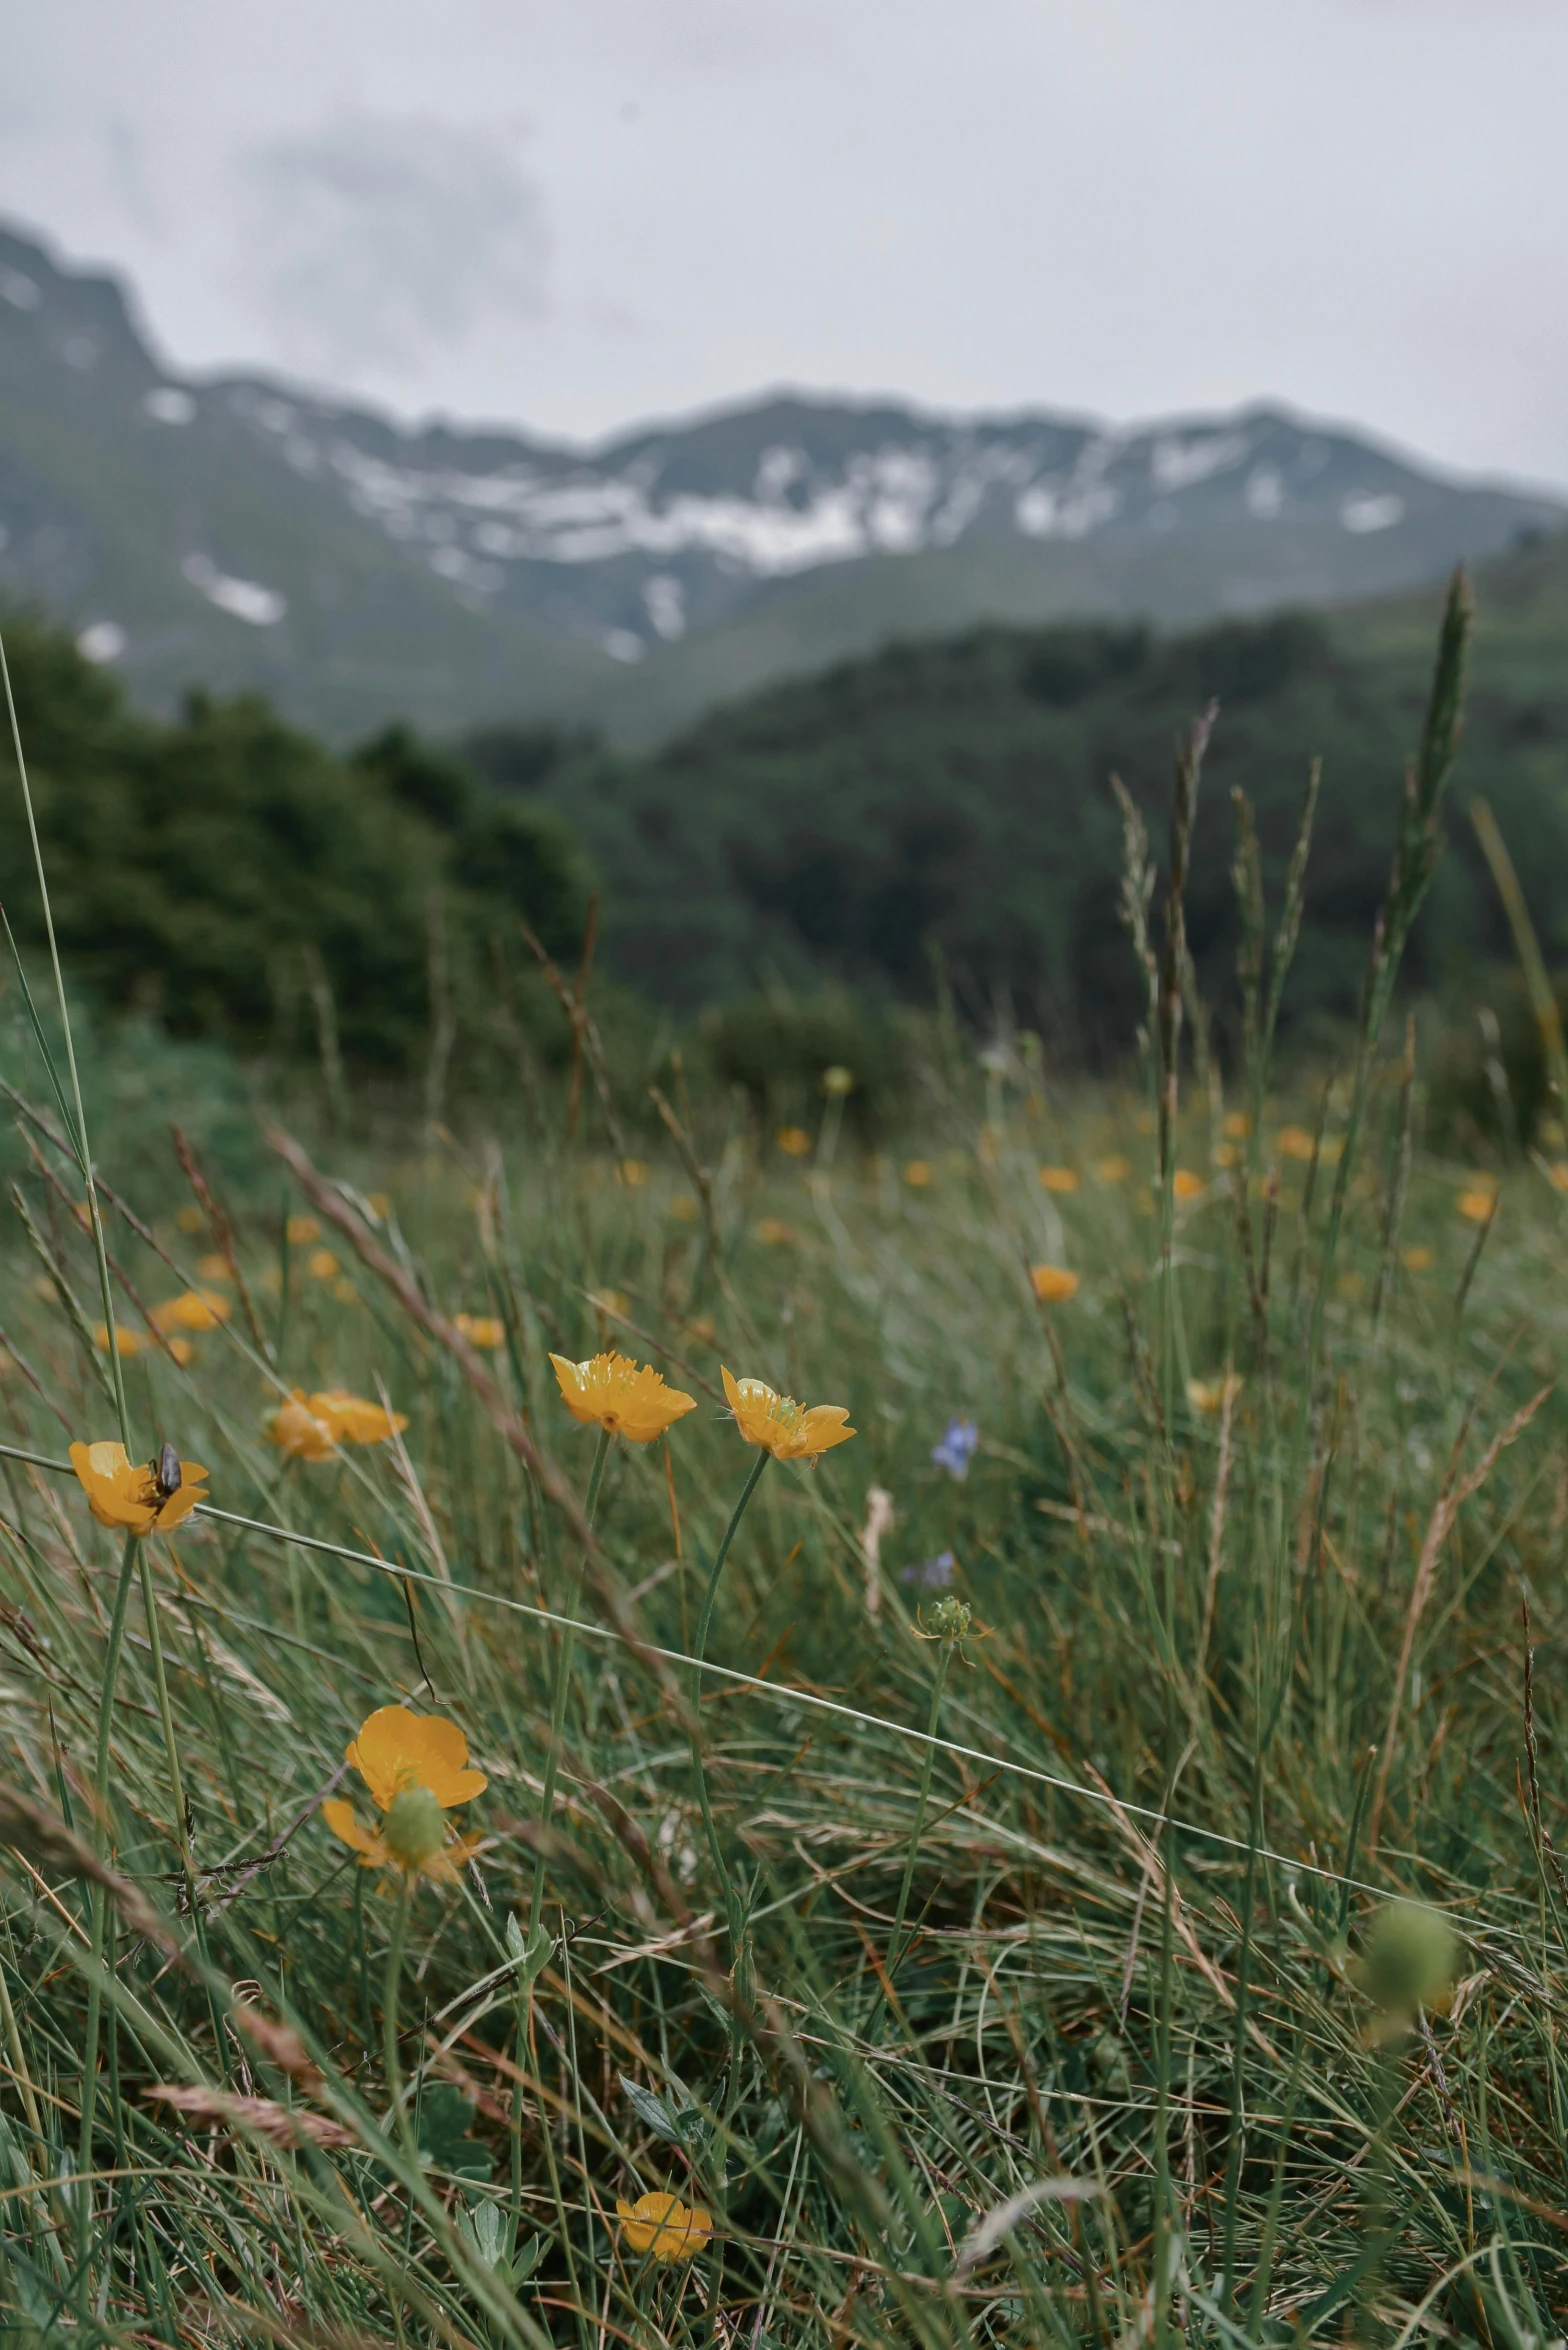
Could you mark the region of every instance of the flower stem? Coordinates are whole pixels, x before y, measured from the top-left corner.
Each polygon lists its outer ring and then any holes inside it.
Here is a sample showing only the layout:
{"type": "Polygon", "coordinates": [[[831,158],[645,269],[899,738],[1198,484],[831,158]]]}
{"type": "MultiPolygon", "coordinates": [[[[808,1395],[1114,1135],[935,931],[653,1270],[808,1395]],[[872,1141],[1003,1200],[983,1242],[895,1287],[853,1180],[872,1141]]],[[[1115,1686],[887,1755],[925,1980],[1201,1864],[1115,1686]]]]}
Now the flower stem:
{"type": "Polygon", "coordinates": [[[712,1813],[701,1744],[702,1665],[722,1571],[742,1517],[771,1455],[760,1447],[755,1463],[737,1501],[710,1570],[693,1645],[691,1750],[695,1786],[710,1851],[723,1891],[731,1935],[733,1961],[738,1954],[736,1904],[712,1813]]]}
{"type": "Polygon", "coordinates": [[[894,1973],[904,1954],[903,1933],[918,1851],[924,1828],[936,1753],[934,1742],[938,1729],[941,1702],[952,1653],[952,1644],[944,1641],[932,1693],[927,1725],[927,1742],[915,1818],[906,1857],[887,1962],[887,1987],[891,1989],[894,1973]]]}
{"type": "MultiPolygon", "coordinates": [[[[111,1613],[99,1707],[94,1776],[96,1836],[105,1859],[109,1856],[108,1786],[114,1707],[127,1606],[140,1542],[135,1534],[127,1534],[111,1613]]],[[[92,2174],[92,2139],[96,2099],[101,2000],[100,1984],[107,1925],[107,1894],[101,1886],[93,1889],[91,1908],[91,1966],[88,1976],[88,2003],[84,2049],[78,2169],[85,2176],[92,2174]]],[[[79,2262],[85,2289],[87,2239],[92,2199],[84,2189],[78,2200],[82,2231],[79,2262]]]]}
{"type": "MultiPolygon", "coordinates": [[[[552,1696],[550,1739],[545,1764],[539,1811],[540,1826],[547,1830],[551,1823],[575,1644],[574,1628],[570,1621],[562,1635],[552,1696]]],[[[611,1438],[608,1429],[600,1427],[585,1500],[585,1518],[592,1529],[611,1438]]],[[[545,1862],[543,1848],[536,1856],[529,1916],[529,1940],[538,1930],[542,1906],[545,1862]]],[[[580,1602],[585,1556],[579,1556],[566,1599],[565,1615],[574,1620],[580,1602]]]]}
{"type": "Polygon", "coordinates": [[[411,2163],[418,2164],[417,2137],[406,2108],[398,2050],[398,2032],[401,1980],[410,1898],[410,1881],[404,1876],[398,1886],[395,1911],[389,1940],[383,2002],[383,2057],[390,2123],[411,2163]]]}

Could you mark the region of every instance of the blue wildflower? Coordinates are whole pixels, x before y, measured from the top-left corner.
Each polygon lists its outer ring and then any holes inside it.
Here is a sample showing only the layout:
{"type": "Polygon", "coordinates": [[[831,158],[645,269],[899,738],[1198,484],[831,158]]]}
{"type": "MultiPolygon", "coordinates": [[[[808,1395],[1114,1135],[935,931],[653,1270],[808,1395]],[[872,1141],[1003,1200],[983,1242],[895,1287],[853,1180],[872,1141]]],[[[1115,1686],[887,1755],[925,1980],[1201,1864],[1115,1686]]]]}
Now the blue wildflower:
{"type": "Polygon", "coordinates": [[[957,1565],[954,1553],[948,1549],[932,1558],[903,1569],[899,1578],[901,1583],[926,1590],[946,1590],[951,1584],[957,1565]]]}
{"type": "Polygon", "coordinates": [[[945,1469],[955,1481],[963,1481],[968,1475],[971,1462],[979,1443],[978,1427],[969,1420],[956,1417],[950,1420],[941,1440],[932,1450],[930,1457],[934,1464],[945,1469]]]}

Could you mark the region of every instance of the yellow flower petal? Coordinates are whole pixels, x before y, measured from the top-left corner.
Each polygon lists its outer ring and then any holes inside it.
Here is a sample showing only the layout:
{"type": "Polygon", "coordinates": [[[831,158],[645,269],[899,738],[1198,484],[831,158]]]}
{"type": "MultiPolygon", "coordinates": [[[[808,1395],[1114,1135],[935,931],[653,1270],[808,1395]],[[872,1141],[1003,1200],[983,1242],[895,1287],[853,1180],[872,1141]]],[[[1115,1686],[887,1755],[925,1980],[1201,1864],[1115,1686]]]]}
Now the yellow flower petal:
{"type": "Polygon", "coordinates": [[[167,1531],[185,1519],[206,1496],[203,1484],[208,1471],[195,1462],[181,1462],[181,1484],[168,1496],[159,1492],[154,1465],[130,1462],[121,1442],[104,1440],[91,1443],[74,1442],[70,1448],[71,1463],[88,1497],[94,1517],[108,1528],[144,1535],[167,1531]]]}
{"type": "Polygon", "coordinates": [[[1057,1165],[1042,1165],[1038,1172],[1040,1185],[1049,1193],[1066,1195],[1076,1192],[1079,1187],[1080,1179],[1076,1170],[1057,1165]]]}
{"type": "Polygon", "coordinates": [[[793,1398],[782,1396],[761,1380],[748,1377],[737,1380],[721,1366],[723,1385],[737,1426],[746,1442],[759,1446],[779,1460],[801,1459],[814,1463],[821,1453],[853,1437],[857,1432],[847,1424],[847,1408],[839,1406],[802,1407],[793,1398]]]}
{"type": "Polygon", "coordinates": [[[324,1460],[333,1457],[337,1449],[331,1430],[326,1423],[310,1410],[303,1390],[295,1390],[290,1399],[273,1412],[267,1423],[268,1440],[288,1459],[324,1460]]]}
{"type": "Polygon", "coordinates": [[[692,1397],[667,1385],[660,1373],[616,1353],[603,1353],[579,1363],[551,1353],[560,1392],[570,1414],[581,1424],[595,1424],[634,1443],[647,1444],[663,1436],[675,1421],[697,1407],[692,1397]]]}
{"type": "Polygon", "coordinates": [[[1075,1297],[1080,1285],[1080,1275],[1068,1269],[1052,1264],[1041,1264],[1031,1267],[1030,1278],[1036,1297],[1042,1302],[1065,1302],[1075,1297]]]}
{"type": "Polygon", "coordinates": [[[656,2192],[644,2194],[631,2203],[617,2197],[616,2211],[629,2249],[640,2256],[650,2255],[659,2262],[674,2262],[690,2258],[705,2246],[712,2232],[711,2214],[702,2206],[687,2207],[673,2194],[656,2192]]]}
{"type": "Polygon", "coordinates": [[[372,1444],[384,1441],[408,1426],[407,1415],[390,1413],[382,1406],[339,1389],[312,1393],[306,1400],[309,1411],[326,1426],[336,1443],[372,1444]]]}
{"type": "Polygon", "coordinates": [[[485,1773],[467,1767],[468,1742],[459,1724],[438,1716],[417,1716],[398,1704],[373,1711],[346,1750],[346,1760],[358,1770],[379,1810],[386,1812],[397,1794],[407,1787],[423,1787],[447,1808],[466,1802],[483,1791],[488,1782],[485,1773]]]}

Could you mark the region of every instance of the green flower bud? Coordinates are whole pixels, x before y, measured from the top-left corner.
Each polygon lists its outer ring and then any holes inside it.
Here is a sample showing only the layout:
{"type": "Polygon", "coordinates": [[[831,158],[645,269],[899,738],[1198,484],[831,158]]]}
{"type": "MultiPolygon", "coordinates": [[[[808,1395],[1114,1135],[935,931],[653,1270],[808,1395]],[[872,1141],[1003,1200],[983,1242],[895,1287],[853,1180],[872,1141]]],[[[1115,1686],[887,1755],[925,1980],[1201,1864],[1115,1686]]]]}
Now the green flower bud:
{"type": "Polygon", "coordinates": [[[954,1643],[963,1639],[971,1622],[972,1610],[968,1604],[954,1595],[946,1595],[934,1604],[927,1620],[927,1637],[954,1643]]]}
{"type": "Polygon", "coordinates": [[[1408,2017],[1440,2000],[1451,1987],[1458,1969],[1459,1943],[1445,1917],[1427,1907],[1410,1901],[1394,1901],[1378,1911],[1368,1935],[1361,1972],[1363,1985],[1372,2001],[1387,2016],[1408,2017]]]}
{"type": "Polygon", "coordinates": [[[388,1851],[402,1868],[411,1872],[420,1869],[444,1847],[447,1839],[446,1814],[433,1792],[417,1786],[400,1790],[382,1819],[381,1832],[388,1851]]]}

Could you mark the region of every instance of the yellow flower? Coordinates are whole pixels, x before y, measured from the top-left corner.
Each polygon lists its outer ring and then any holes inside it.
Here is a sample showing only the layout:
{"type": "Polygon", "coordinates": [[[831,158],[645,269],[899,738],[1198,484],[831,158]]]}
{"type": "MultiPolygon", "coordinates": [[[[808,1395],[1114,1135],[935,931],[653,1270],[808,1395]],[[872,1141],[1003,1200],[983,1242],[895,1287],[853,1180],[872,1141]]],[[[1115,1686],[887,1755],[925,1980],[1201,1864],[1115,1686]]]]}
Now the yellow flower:
{"type": "Polygon", "coordinates": [[[1228,1142],[1221,1142],[1214,1147],[1212,1154],[1214,1164],[1221,1169],[1232,1169],[1238,1164],[1240,1155],[1235,1145],[1228,1142]]]}
{"type": "Polygon", "coordinates": [[[1228,1402],[1234,1402],[1244,1384],[1240,1374],[1231,1371],[1222,1377],[1211,1380],[1190,1379],[1187,1383],[1187,1395],[1190,1406],[1196,1411],[1204,1413],[1216,1413],[1228,1402]]]}
{"type": "Polygon", "coordinates": [[[1561,1191],[1568,1191],[1568,1161],[1559,1160],[1552,1163],[1548,1170],[1550,1179],[1554,1186],[1561,1191]]]}
{"type": "Polygon", "coordinates": [[[142,1535],[168,1531],[187,1517],[206,1496],[202,1483],[208,1472],[195,1462],[178,1461],[179,1481],[170,1487],[160,1483],[160,1462],[131,1464],[123,1445],[118,1440],[71,1444],[69,1457],[88,1498],[94,1517],[105,1526],[142,1535]]]}
{"type": "Polygon", "coordinates": [[[1471,1176],[1468,1188],[1457,1196],[1455,1203],[1456,1212],[1465,1219],[1475,1223],[1488,1223],[1496,1211],[1498,1204],[1498,1186],[1495,1178],[1484,1174],[1471,1176]]]}
{"type": "Polygon", "coordinates": [[[357,1769],[382,1817],[374,1830],[361,1827],[348,1800],[328,1799],[321,1804],[324,1819],[338,1838],[359,1854],[362,1867],[383,1867],[448,1883],[456,1878],[478,1839],[449,1838],[446,1811],[480,1794],[488,1783],[485,1774],[467,1766],[467,1738],[458,1724],[440,1716],[418,1716],[395,1704],[374,1711],[346,1750],[346,1760],[357,1769]]]}
{"type": "Polygon", "coordinates": [[[336,1302],[345,1305],[359,1303],[359,1293],[351,1280],[346,1277],[341,1277],[333,1281],[331,1288],[331,1294],[336,1302]]]}
{"type": "Polygon", "coordinates": [[[186,1368],[194,1358],[195,1350],[191,1341],[177,1334],[166,1339],[167,1351],[176,1364],[186,1368]]]}
{"type": "Polygon", "coordinates": [[[553,1354],[549,1358],[555,1370],[562,1397],[574,1419],[583,1424],[595,1424],[636,1444],[647,1444],[665,1435],[674,1422],[696,1407],[694,1398],[667,1385],[660,1373],[616,1353],[602,1353],[577,1364],[553,1354]]]}
{"type": "Polygon", "coordinates": [[[1046,1191],[1055,1194],[1072,1194],[1079,1188],[1080,1179],[1077,1171],[1062,1166],[1042,1165],[1039,1169],[1039,1182],[1046,1191]]]}
{"type": "Polygon", "coordinates": [[[1043,1302],[1064,1302],[1074,1298],[1080,1285],[1080,1278],[1078,1274],[1060,1266],[1042,1263],[1031,1268],[1030,1278],[1037,1299],[1043,1302]]]}
{"type": "Polygon", "coordinates": [[[409,1425],[406,1415],[390,1413],[382,1406],[340,1390],[316,1391],[308,1397],[308,1409],[325,1424],[335,1441],[369,1445],[385,1441],[409,1425]]]}
{"type": "Polygon", "coordinates": [[[1225,1115],[1223,1122],[1223,1132],[1229,1139],[1238,1140],[1245,1138],[1251,1131],[1251,1116],[1245,1112],[1235,1111],[1225,1115]]]}
{"type": "Polygon", "coordinates": [[[698,1201],[688,1193],[681,1193],[672,1198],[669,1203],[669,1214],[680,1222],[692,1222],[697,1220],[701,1212],[698,1201]]]}
{"type": "MultiPolygon", "coordinates": [[[[130,1358],[141,1352],[146,1342],[139,1333],[117,1324],[115,1334],[115,1350],[120,1356],[130,1358]]],[[[94,1339],[97,1350],[105,1353],[109,1352],[109,1335],[107,1325],[101,1322],[94,1326],[94,1339]]]]}
{"type": "Polygon", "coordinates": [[[787,1155],[794,1157],[802,1157],[809,1154],[812,1144],[810,1133],[798,1126],[789,1126],[780,1130],[776,1138],[778,1148],[787,1155]]]}
{"type": "Polygon", "coordinates": [[[390,1217],[392,1210],[392,1203],[389,1196],[379,1190],[367,1194],[367,1202],[377,1218],[384,1222],[390,1217]]]}
{"type": "Polygon", "coordinates": [[[206,1289],[186,1291],[161,1303],[153,1309],[151,1318],[156,1328],[165,1335],[174,1330],[211,1331],[227,1319],[232,1309],[228,1300],[215,1291],[206,1289]]]}
{"type": "Polygon", "coordinates": [[[627,1188],[640,1188],[647,1182],[648,1168],[646,1164],[634,1158],[626,1158],[620,1162],[618,1173],[621,1181],[627,1188]]]}
{"type": "Polygon", "coordinates": [[[1313,1134],[1305,1128],[1295,1125],[1288,1125],[1279,1131],[1275,1145],[1282,1156],[1300,1161],[1311,1161],[1317,1153],[1313,1134]]]}
{"type": "Polygon", "coordinates": [[[1120,1154],[1114,1154],[1100,1160],[1095,1169],[1098,1181],[1110,1185],[1116,1185],[1126,1181],[1132,1171],[1130,1159],[1120,1154]]]}
{"type": "Polygon", "coordinates": [[[919,1189],[928,1187],[932,1180],[932,1172],[929,1162],[915,1158],[906,1164],[903,1171],[905,1181],[910,1187],[919,1189]]]}
{"type": "Polygon", "coordinates": [[[1190,1201],[1201,1197],[1205,1188],[1202,1178],[1190,1169],[1176,1168],[1173,1178],[1174,1197],[1179,1201],[1190,1201]]]}
{"type": "Polygon", "coordinates": [[[314,1279],[321,1282],[333,1281],[340,1270],[338,1257],[329,1249],[322,1247],[313,1249],[307,1260],[307,1273],[314,1279]]]}
{"type": "Polygon", "coordinates": [[[441,1715],[417,1716],[399,1704],[379,1708],[370,1715],[345,1750],[345,1760],[358,1771],[377,1809],[387,1811],[397,1793],[411,1787],[424,1788],[447,1809],[468,1802],[488,1785],[485,1774],[468,1766],[467,1738],[459,1725],[441,1715]]]}
{"type": "Polygon", "coordinates": [[[177,1210],[174,1219],[178,1229],[188,1234],[199,1234],[204,1228],[206,1219],[201,1209],[195,1205],[188,1203],[177,1210]]]}
{"type": "Polygon", "coordinates": [[[783,1246],[793,1244],[797,1237],[794,1227],[779,1218],[768,1217],[760,1220],[756,1227],[756,1237],[766,1245],[783,1246]]]}
{"type": "Polygon", "coordinates": [[[213,1253],[202,1256],[198,1261],[197,1270],[200,1277],[204,1282],[227,1281],[232,1278],[228,1262],[222,1255],[213,1253]]]}
{"type": "Polygon", "coordinates": [[[687,2207],[673,2194],[650,2192],[630,2203],[618,2196],[616,2208],[628,2248],[637,2255],[651,2255],[656,2261],[669,2263],[688,2259],[705,2247],[712,2232],[711,2214],[701,2206],[687,2207]]]}
{"type": "Polygon", "coordinates": [[[847,1408],[838,1406],[801,1407],[793,1398],[783,1397],[761,1380],[748,1377],[737,1380],[721,1365],[722,1382],[737,1426],[746,1442],[766,1449],[777,1461],[803,1459],[814,1464],[821,1453],[851,1438],[857,1432],[847,1424],[847,1408]]]}
{"type": "Polygon", "coordinates": [[[854,1072],[844,1065],[836,1064],[830,1066],[823,1071],[820,1082],[823,1092],[830,1098],[843,1099],[855,1090],[857,1081],[854,1072]]]}
{"type": "Polygon", "coordinates": [[[496,1317],[470,1315],[464,1311],[454,1315],[454,1326],[476,1349],[495,1350],[504,1346],[506,1335],[504,1322],[496,1317]]]}
{"type": "Polygon", "coordinates": [[[330,1428],[311,1411],[303,1390],[295,1389],[291,1398],[272,1413],[267,1423],[268,1440],[288,1459],[322,1460],[333,1457],[337,1448],[330,1428]]]}
{"type": "Polygon", "coordinates": [[[1418,1274],[1429,1270],[1435,1261],[1435,1253],[1432,1248],[1421,1245],[1413,1245],[1401,1251],[1401,1262],[1407,1271],[1418,1274]]]}
{"type": "Polygon", "coordinates": [[[616,1316],[625,1316],[630,1311],[630,1301],[626,1294],[616,1289],[610,1289],[603,1292],[589,1293],[589,1303],[599,1312],[616,1316]]]}
{"type": "Polygon", "coordinates": [[[290,1246],[306,1246],[321,1240],[321,1226],[315,1217],[304,1214],[296,1214],[288,1217],[286,1224],[286,1235],[290,1246]]]}

